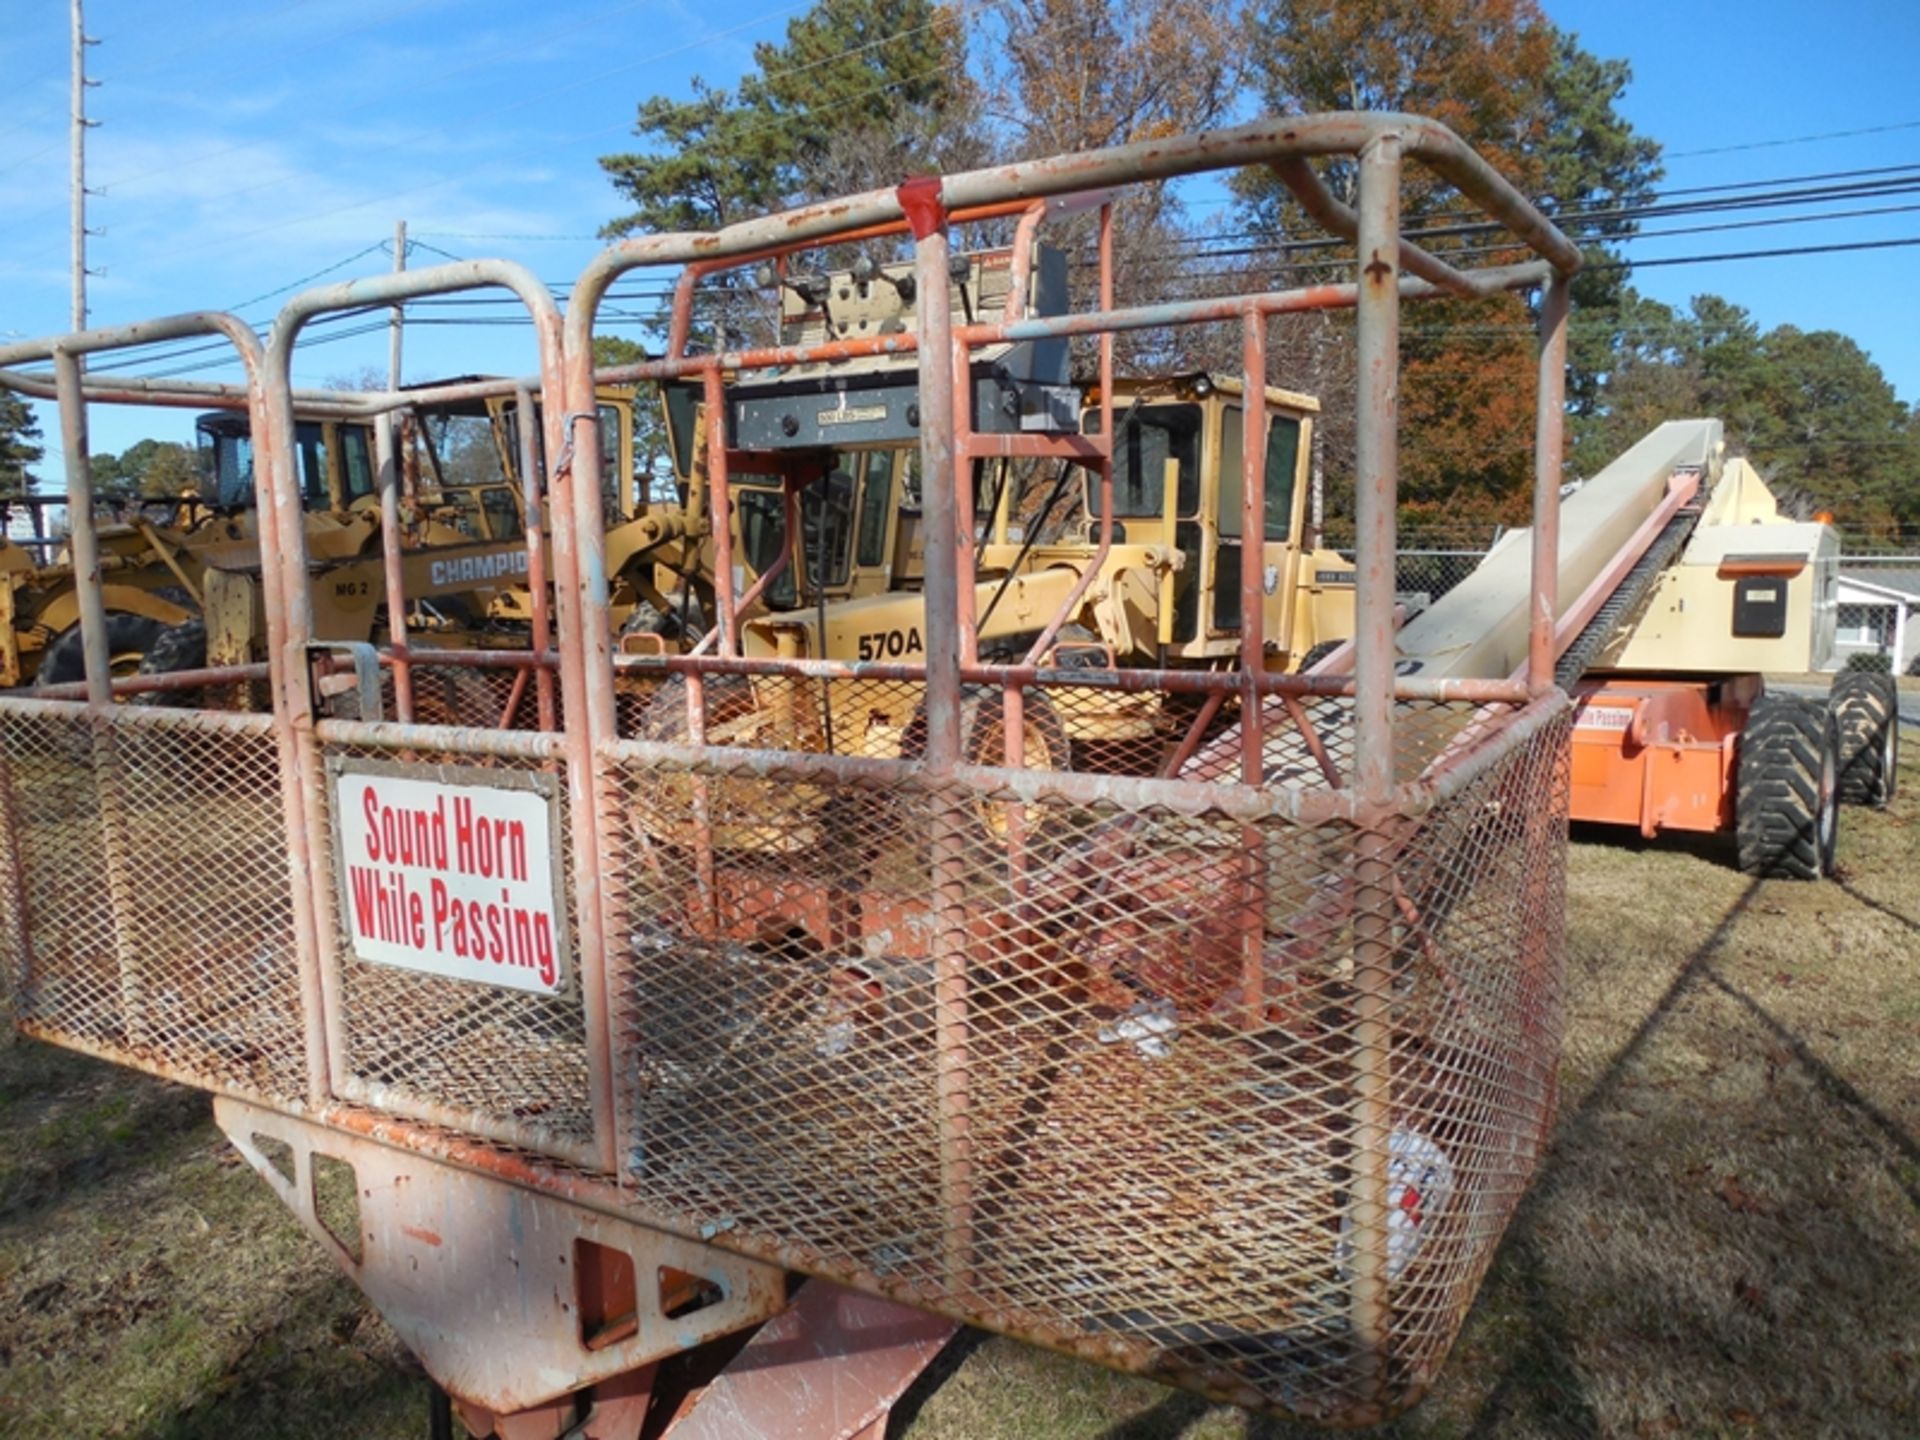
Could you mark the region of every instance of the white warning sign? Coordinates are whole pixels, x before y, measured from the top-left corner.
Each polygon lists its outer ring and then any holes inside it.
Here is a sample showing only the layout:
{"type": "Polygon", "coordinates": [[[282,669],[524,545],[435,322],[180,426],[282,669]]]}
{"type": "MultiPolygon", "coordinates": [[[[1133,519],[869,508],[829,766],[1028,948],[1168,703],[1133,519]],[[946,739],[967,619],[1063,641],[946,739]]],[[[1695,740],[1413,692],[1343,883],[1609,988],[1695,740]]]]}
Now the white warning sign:
{"type": "Polygon", "coordinates": [[[557,777],[541,774],[447,767],[400,767],[336,759],[330,762],[336,872],[343,922],[354,956],[370,962],[536,993],[560,993],[567,981],[564,891],[559,872],[557,777]]]}
{"type": "Polygon", "coordinates": [[[1630,729],[1636,713],[1634,708],[1599,705],[1588,703],[1575,708],[1573,727],[1579,729],[1624,732],[1630,729]]]}

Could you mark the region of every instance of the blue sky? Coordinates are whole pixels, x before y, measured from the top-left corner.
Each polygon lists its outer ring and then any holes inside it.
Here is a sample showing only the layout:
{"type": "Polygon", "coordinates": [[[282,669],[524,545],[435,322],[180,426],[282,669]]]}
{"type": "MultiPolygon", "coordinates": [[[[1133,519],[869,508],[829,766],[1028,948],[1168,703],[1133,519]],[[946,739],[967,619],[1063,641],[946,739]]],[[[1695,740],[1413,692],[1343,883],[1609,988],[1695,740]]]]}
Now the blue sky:
{"type": "MultiPolygon", "coordinates": [[[[457,256],[502,255],[524,261],[548,281],[570,282],[598,246],[593,232],[620,208],[595,159],[627,146],[636,101],[655,92],[685,94],[692,74],[728,84],[806,3],[558,0],[539,6],[488,0],[274,0],[225,7],[90,0],[91,72],[104,83],[90,94],[89,182],[106,192],[92,201],[91,302],[95,323],[117,323],[190,308],[234,308],[263,323],[297,281],[387,269],[382,246],[401,217],[422,244],[457,256]]],[[[1814,8],[1771,0],[1546,0],[1549,13],[1597,54],[1628,58],[1636,76],[1622,108],[1638,127],[1666,144],[1670,185],[1706,185],[1920,161],[1920,101],[1908,74],[1920,49],[1920,4],[1889,0],[1814,8]],[[1881,133],[1821,141],[1797,137],[1879,128],[1881,133]]],[[[9,100],[0,135],[0,335],[17,338],[66,328],[67,6],[57,0],[18,0],[0,42],[0,80],[9,100]]],[[[1920,346],[1907,277],[1920,262],[1920,248],[1641,270],[1634,283],[1673,304],[1709,289],[1749,308],[1761,323],[1837,329],[1853,336],[1882,364],[1906,401],[1920,400],[1920,346]]],[[[415,327],[408,329],[407,374],[531,370],[530,336],[522,327],[415,327]]],[[[1920,235],[1918,212],[1644,242],[1634,258],[1920,235]]],[[[296,380],[310,384],[386,362],[384,332],[315,347],[296,357],[296,380]]],[[[186,437],[187,418],[96,407],[93,448],[117,450],[148,433],[186,437]]]]}

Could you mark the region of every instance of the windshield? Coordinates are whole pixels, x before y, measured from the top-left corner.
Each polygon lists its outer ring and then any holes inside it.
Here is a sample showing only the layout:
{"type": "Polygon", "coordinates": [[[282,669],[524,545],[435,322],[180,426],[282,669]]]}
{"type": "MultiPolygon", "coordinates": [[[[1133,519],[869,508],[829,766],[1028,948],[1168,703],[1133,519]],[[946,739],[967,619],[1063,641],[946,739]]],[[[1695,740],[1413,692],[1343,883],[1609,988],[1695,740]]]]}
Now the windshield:
{"type": "MultiPolygon", "coordinates": [[[[1179,467],[1176,500],[1179,516],[1193,515],[1199,500],[1199,459],[1201,408],[1192,404],[1140,405],[1120,411],[1120,430],[1115,440],[1113,473],[1116,518],[1143,518],[1163,515],[1166,464],[1170,459],[1179,467]]],[[[1100,519],[1100,489],[1097,472],[1088,468],[1087,514],[1100,519]]],[[[1083,433],[1097,433],[1104,423],[1102,409],[1088,409],[1083,419],[1083,433]]]]}
{"type": "MultiPolygon", "coordinates": [[[[214,504],[225,507],[242,507],[254,504],[254,451],[245,421],[225,415],[202,419],[196,432],[203,465],[211,483],[214,504]]],[[[326,508],[329,504],[327,445],[322,425],[316,422],[296,423],[295,473],[304,509],[326,508]]]]}

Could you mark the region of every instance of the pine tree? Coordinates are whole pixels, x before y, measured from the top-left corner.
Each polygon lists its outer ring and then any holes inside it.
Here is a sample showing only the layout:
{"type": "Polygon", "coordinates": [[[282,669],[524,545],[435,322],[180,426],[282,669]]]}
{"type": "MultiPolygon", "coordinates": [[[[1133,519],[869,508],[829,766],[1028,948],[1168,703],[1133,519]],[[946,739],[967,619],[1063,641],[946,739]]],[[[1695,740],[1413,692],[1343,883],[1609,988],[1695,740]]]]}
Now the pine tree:
{"type": "Polygon", "coordinates": [[[0,390],[0,497],[17,497],[33,493],[38,480],[30,468],[44,457],[39,423],[30,405],[12,391],[0,390]]]}

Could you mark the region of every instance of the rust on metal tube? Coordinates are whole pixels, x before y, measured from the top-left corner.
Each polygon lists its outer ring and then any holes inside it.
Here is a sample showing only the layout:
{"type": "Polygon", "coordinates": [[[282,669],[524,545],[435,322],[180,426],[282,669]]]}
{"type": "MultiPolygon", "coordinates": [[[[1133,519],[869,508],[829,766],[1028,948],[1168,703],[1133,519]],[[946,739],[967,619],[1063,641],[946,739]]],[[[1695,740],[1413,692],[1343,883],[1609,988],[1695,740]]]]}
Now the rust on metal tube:
{"type": "MultiPolygon", "coordinates": [[[[531,643],[534,654],[545,656],[551,644],[545,532],[548,522],[544,500],[539,447],[536,441],[535,404],[531,389],[523,384],[516,388],[515,397],[524,518],[527,543],[531,643]]],[[[550,732],[558,726],[553,676],[544,664],[536,672],[538,728],[550,732]]]]}
{"type": "MultiPolygon", "coordinates": [[[[897,201],[913,228],[918,305],[925,574],[926,768],[936,781],[949,781],[960,761],[964,739],[960,733],[961,665],[959,547],[970,542],[959,530],[957,497],[965,451],[954,439],[970,431],[970,415],[958,402],[959,378],[952,335],[947,217],[938,180],[920,179],[902,185],[897,201]]],[[[973,1171],[970,1123],[969,977],[967,971],[967,806],[957,787],[946,784],[932,794],[929,839],[934,911],[936,1093],[942,1226],[942,1260],[947,1284],[956,1295],[970,1289],[973,1239],[973,1171]]]]}
{"type": "Polygon", "coordinates": [[[147,1039],[144,994],[139,971],[140,949],[131,931],[132,877],[119,748],[111,725],[111,654],[102,592],[89,454],[87,418],[80,357],[61,347],[52,356],[56,376],[67,487],[69,535],[79,607],[86,699],[90,715],[90,760],[96,793],[102,852],[111,907],[111,929],[117,970],[121,1022],[130,1045],[139,1048],[147,1039]]]}
{"type": "MultiPolygon", "coordinates": [[[[1265,764],[1264,709],[1255,681],[1264,669],[1265,643],[1265,504],[1267,318],[1251,308],[1241,315],[1243,350],[1240,539],[1240,574],[1241,770],[1242,783],[1256,788],[1263,783],[1265,764]]],[[[1258,827],[1247,827],[1241,834],[1242,992],[1245,1003],[1244,1023],[1250,1032],[1259,1029],[1265,1016],[1265,865],[1263,837],[1258,827]]]]}
{"type": "MultiPolygon", "coordinates": [[[[114,699],[135,695],[195,689],[210,685],[241,683],[267,679],[271,669],[264,663],[205,667],[153,674],[112,677],[110,691],[114,699]]],[[[35,687],[35,698],[43,700],[83,700],[87,698],[85,681],[35,687]]]]}
{"type": "Polygon", "coordinates": [[[406,657],[408,643],[404,586],[400,500],[400,449],[402,426],[395,414],[384,415],[376,428],[383,573],[388,602],[386,607],[389,639],[396,656],[393,668],[395,712],[404,724],[412,721],[414,713],[411,663],[406,657]]]}
{"type": "Polygon", "coordinates": [[[1026,207],[1017,224],[1011,249],[1009,286],[1004,313],[1008,321],[1025,318],[1031,287],[1030,269],[1034,242],[1039,225],[1049,212],[1045,203],[1035,202],[1026,207]]]}
{"type": "MultiPolygon", "coordinates": [[[[1101,503],[1101,524],[1094,554],[1085,563],[1075,583],[1025,655],[1024,664],[1033,665],[1045,654],[1104,568],[1111,552],[1116,523],[1113,472],[1117,417],[1113,400],[1114,368],[1113,335],[1104,331],[1100,336],[1100,382],[1103,411],[1098,460],[1101,503]]],[[[1101,205],[1099,227],[1099,294],[1102,309],[1111,309],[1114,293],[1112,207],[1109,203],[1101,205]]]]}
{"type": "MultiPolygon", "coordinates": [[[[1361,152],[1359,166],[1358,284],[1359,374],[1356,449],[1357,578],[1353,788],[1362,807],[1387,807],[1393,798],[1394,760],[1393,703],[1399,333],[1398,294],[1400,141],[1392,134],[1375,137],[1361,152]]],[[[1388,1207],[1393,1084],[1391,1010],[1394,907],[1391,840],[1379,828],[1361,826],[1355,842],[1353,1087],[1355,1098],[1354,1154],[1350,1205],[1353,1281],[1350,1306],[1363,1392],[1377,1398],[1386,1388],[1390,1319],[1388,1288],[1388,1207]]]]}
{"type": "Polygon", "coordinates": [[[955,418],[951,474],[954,521],[955,617],[961,666],[969,666],[978,663],[976,544],[973,476],[974,468],[970,442],[972,437],[971,355],[966,343],[956,337],[951,343],[951,407],[955,418]]]}
{"type": "Polygon", "coordinates": [[[1531,608],[1529,631],[1527,680],[1531,693],[1538,694],[1555,685],[1555,630],[1558,607],[1559,505],[1565,425],[1565,379],[1570,281],[1557,274],[1544,289],[1540,310],[1536,411],[1531,568],[1531,608]]]}
{"type": "MultiPolygon", "coordinates": [[[[1307,160],[1297,157],[1275,161],[1270,168],[1313,219],[1331,233],[1349,241],[1359,240],[1359,218],[1352,208],[1341,202],[1327,189],[1307,160]]],[[[1403,237],[1397,246],[1400,268],[1452,294],[1468,297],[1478,294],[1473,279],[1403,237]]]]}
{"type": "Polygon", "coordinates": [[[701,369],[707,445],[706,465],[710,523],[715,555],[714,587],[720,655],[729,657],[738,653],[738,623],[734,592],[735,576],[732,546],[732,504],[728,470],[727,411],[721,369],[710,364],[701,369]]]}

